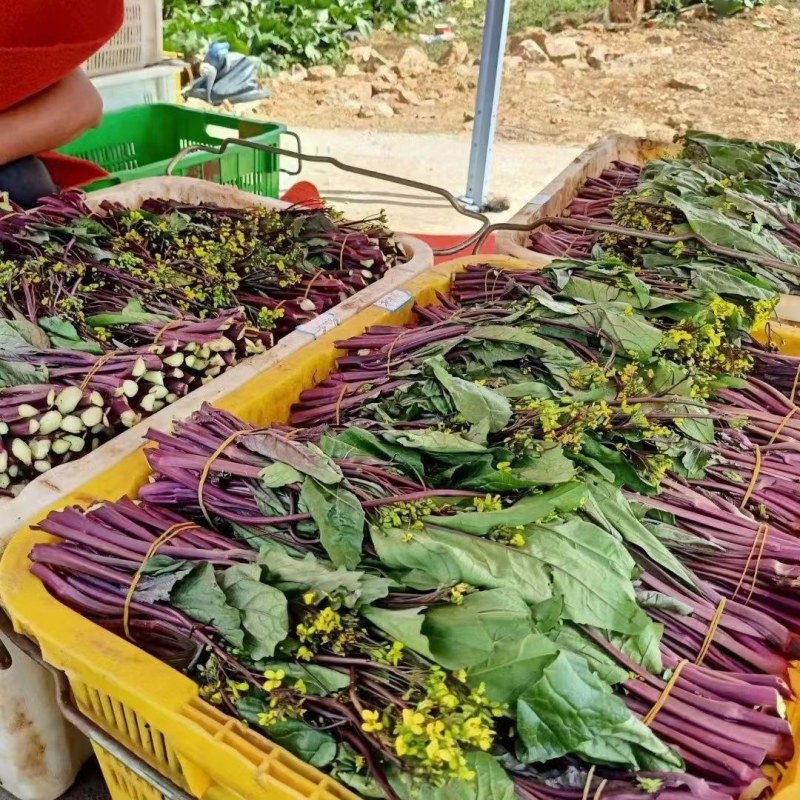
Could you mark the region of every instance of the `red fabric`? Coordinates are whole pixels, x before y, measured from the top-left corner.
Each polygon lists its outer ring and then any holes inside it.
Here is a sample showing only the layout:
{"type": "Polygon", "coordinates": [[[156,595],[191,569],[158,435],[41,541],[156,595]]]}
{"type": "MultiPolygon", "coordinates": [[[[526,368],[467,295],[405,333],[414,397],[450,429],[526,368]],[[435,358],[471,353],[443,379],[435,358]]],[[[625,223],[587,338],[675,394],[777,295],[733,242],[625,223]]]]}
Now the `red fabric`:
{"type": "MultiPolygon", "coordinates": [[[[433,249],[440,249],[452,247],[463,241],[467,238],[468,234],[456,235],[411,234],[426,243],[433,249]]],[[[453,254],[444,256],[435,256],[434,263],[437,264],[461,257],[472,255],[472,246],[453,254]]],[[[495,237],[492,233],[483,244],[481,248],[480,252],[484,254],[491,254],[495,252],[495,237]]]]}
{"type": "MultiPolygon", "coordinates": [[[[0,112],[37,94],[61,80],[75,70],[113,36],[122,24],[124,16],[124,0],[0,0],[0,112]]],[[[56,154],[42,154],[55,183],[64,189],[86,184],[107,174],[96,165],[56,154]]]]}
{"type": "Polygon", "coordinates": [[[299,181],[290,188],[280,199],[294,205],[300,205],[312,209],[318,209],[322,207],[322,200],[319,191],[315,185],[307,181],[299,181]]]}

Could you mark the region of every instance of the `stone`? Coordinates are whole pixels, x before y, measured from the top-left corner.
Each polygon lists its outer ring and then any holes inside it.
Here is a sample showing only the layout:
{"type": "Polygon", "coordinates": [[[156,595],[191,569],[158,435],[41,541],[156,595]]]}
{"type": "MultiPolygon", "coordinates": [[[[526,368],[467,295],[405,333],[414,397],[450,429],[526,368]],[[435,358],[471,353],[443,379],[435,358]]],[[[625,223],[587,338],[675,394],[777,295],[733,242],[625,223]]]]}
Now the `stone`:
{"type": "Polygon", "coordinates": [[[363,105],[358,100],[352,99],[347,99],[339,105],[344,110],[354,114],[359,114],[363,105]]]}
{"type": "Polygon", "coordinates": [[[635,69],[640,68],[651,62],[668,58],[674,54],[674,48],[670,46],[654,47],[642,52],[635,53],[631,53],[620,56],[607,64],[608,71],[613,74],[625,74],[635,69]]]}
{"type": "Polygon", "coordinates": [[[287,75],[287,80],[294,82],[302,82],[308,78],[308,70],[301,65],[295,64],[290,67],[290,69],[287,75]]]}
{"type": "Polygon", "coordinates": [[[373,87],[371,83],[367,81],[360,81],[350,83],[344,87],[343,91],[344,95],[347,99],[356,100],[363,104],[370,101],[373,95],[373,87]]]}
{"type": "Polygon", "coordinates": [[[447,55],[446,62],[449,66],[467,63],[470,57],[469,47],[466,42],[460,41],[453,41],[447,55]]]}
{"type": "Polygon", "coordinates": [[[644,13],[644,0],[610,0],[608,10],[609,18],[612,23],[629,23],[638,24],[641,20],[644,13]]]}
{"type": "Polygon", "coordinates": [[[373,72],[380,66],[389,66],[390,62],[371,46],[365,45],[352,48],[349,53],[349,55],[354,64],[362,70],[368,72],[373,72]]]}
{"type": "Polygon", "coordinates": [[[382,91],[388,88],[397,86],[399,80],[397,75],[394,70],[385,65],[381,65],[377,69],[372,80],[372,85],[376,91],[382,91]]]}
{"type": "Polygon", "coordinates": [[[376,117],[376,113],[374,109],[371,105],[365,105],[360,108],[359,117],[368,119],[376,117]]]}
{"type": "Polygon", "coordinates": [[[394,107],[394,104],[398,101],[398,96],[396,92],[383,92],[375,95],[371,98],[373,103],[378,103],[382,102],[394,107]]]}
{"type": "Polygon", "coordinates": [[[348,78],[354,78],[359,77],[363,74],[356,64],[347,64],[343,69],[342,76],[348,78]]]}
{"type": "Polygon", "coordinates": [[[616,123],[616,127],[619,132],[635,138],[646,138],[648,134],[648,130],[646,124],[642,119],[634,117],[627,117],[623,115],[616,123]]]}
{"type": "Polygon", "coordinates": [[[397,65],[397,71],[403,77],[412,77],[425,74],[431,71],[432,64],[426,53],[418,47],[410,46],[404,51],[397,65]]]}
{"type": "Polygon", "coordinates": [[[417,93],[412,89],[405,86],[400,86],[398,94],[398,98],[400,101],[409,105],[416,106],[420,105],[421,101],[417,93]]]}
{"type": "Polygon", "coordinates": [[[525,82],[531,84],[543,86],[551,86],[555,85],[555,78],[551,72],[540,70],[528,70],[525,75],[525,82]]]}
{"type": "Polygon", "coordinates": [[[510,55],[505,57],[503,65],[504,71],[513,72],[518,70],[524,66],[524,59],[520,56],[510,55]]]}
{"type": "Polygon", "coordinates": [[[548,57],[544,50],[532,39],[526,39],[519,44],[513,55],[518,56],[525,62],[537,64],[549,61],[548,57]]]}
{"type": "Polygon", "coordinates": [[[587,62],[581,60],[575,59],[569,59],[562,62],[562,65],[565,70],[572,71],[585,71],[591,69],[587,62]]]}
{"type": "Polygon", "coordinates": [[[546,42],[552,37],[549,33],[540,27],[529,27],[524,30],[516,34],[512,35],[509,39],[509,51],[514,53],[522,41],[528,40],[532,40],[544,50],[546,51],[546,42]]]}
{"type": "Polygon", "coordinates": [[[594,45],[588,49],[586,57],[586,63],[592,68],[597,69],[601,69],[605,63],[608,57],[608,50],[602,45],[594,45]]]}
{"type": "Polygon", "coordinates": [[[475,116],[473,112],[471,111],[465,111],[463,114],[463,119],[465,123],[471,122],[474,120],[475,116]]]}
{"type": "Polygon", "coordinates": [[[694,73],[681,73],[672,77],[668,83],[669,88],[686,91],[704,92],[708,87],[708,85],[701,75],[694,73]]]}
{"type": "Polygon", "coordinates": [[[322,81],[334,79],[338,76],[334,67],[329,65],[316,65],[318,66],[313,66],[308,69],[308,79],[314,81],[322,81]]]}
{"type": "Polygon", "coordinates": [[[395,115],[395,111],[389,103],[384,101],[379,101],[373,104],[375,115],[384,118],[390,118],[395,115]]]}
{"type": "Polygon", "coordinates": [[[430,97],[420,101],[420,107],[427,108],[434,108],[437,104],[437,99],[430,97]]]}
{"type": "Polygon", "coordinates": [[[545,43],[544,49],[547,56],[554,61],[563,61],[569,59],[576,59],[580,57],[580,48],[576,39],[562,36],[559,36],[548,39],[545,43]]]}
{"type": "Polygon", "coordinates": [[[647,138],[648,138],[655,142],[671,143],[673,140],[675,135],[675,131],[671,126],[662,124],[652,124],[647,127],[647,138]]]}

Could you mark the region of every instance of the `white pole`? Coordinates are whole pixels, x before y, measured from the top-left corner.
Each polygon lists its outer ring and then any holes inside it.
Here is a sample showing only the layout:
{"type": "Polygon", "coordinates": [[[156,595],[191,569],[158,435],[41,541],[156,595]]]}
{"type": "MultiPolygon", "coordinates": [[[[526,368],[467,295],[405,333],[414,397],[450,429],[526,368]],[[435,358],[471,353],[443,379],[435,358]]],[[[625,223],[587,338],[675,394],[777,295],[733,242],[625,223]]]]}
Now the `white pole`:
{"type": "Polygon", "coordinates": [[[509,20],[510,0],[488,0],[485,17],[472,139],[467,187],[463,200],[469,208],[480,211],[485,207],[490,176],[503,67],[503,61],[509,20]]]}

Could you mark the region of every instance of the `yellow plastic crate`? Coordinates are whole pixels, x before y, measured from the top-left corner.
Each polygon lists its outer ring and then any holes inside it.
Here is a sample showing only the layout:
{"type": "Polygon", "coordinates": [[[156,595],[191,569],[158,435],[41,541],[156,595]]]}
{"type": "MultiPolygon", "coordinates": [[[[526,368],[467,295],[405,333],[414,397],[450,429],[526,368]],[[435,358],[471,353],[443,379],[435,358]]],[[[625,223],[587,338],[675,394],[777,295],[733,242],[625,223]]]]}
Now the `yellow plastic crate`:
{"type": "MultiPolygon", "coordinates": [[[[37,642],[46,661],[67,674],[79,710],[167,778],[196,797],[212,800],[358,800],[352,792],[199,698],[198,687],[192,680],[57,602],[30,572],[28,554],[34,544],[54,541],[54,537],[28,526],[12,538],[0,563],[0,600],[12,619],[16,630],[37,642]]],[[[529,263],[505,256],[481,256],[444,263],[414,278],[309,345],[297,356],[266,370],[219,400],[217,405],[256,425],[286,422],[297,396],[331,372],[340,353],[333,342],[359,334],[370,325],[403,325],[412,319],[413,300],[423,304],[434,302],[437,292],[448,294],[451,275],[474,263],[488,263],[509,268],[531,268],[529,263]]],[[[149,473],[141,448],[38,515],[39,520],[53,509],[134,495],[149,473]]],[[[160,796],[104,750],[97,752],[114,800],[157,800],[160,796]]],[[[789,767],[772,770],[779,790],[775,800],[800,799],[800,714],[794,704],[789,711],[799,750],[789,767]]],[[[800,664],[791,673],[792,688],[800,694],[800,664]]]]}

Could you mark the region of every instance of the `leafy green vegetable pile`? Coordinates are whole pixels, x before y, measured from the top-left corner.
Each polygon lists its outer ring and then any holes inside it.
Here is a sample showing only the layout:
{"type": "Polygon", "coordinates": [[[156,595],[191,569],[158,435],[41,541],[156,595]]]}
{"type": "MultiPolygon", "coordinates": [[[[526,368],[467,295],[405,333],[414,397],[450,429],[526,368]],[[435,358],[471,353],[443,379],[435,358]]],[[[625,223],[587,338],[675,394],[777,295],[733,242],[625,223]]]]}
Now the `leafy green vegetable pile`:
{"type": "Polygon", "coordinates": [[[376,3],[365,0],[203,0],[166,0],[164,34],[166,47],[188,55],[202,53],[211,41],[226,40],[236,52],[259,56],[268,69],[283,69],[296,63],[308,65],[339,60],[346,54],[349,40],[355,37],[367,38],[376,26],[399,28],[413,24],[440,8],[440,0],[382,0],[376,3]]]}
{"type": "Polygon", "coordinates": [[[32,548],[33,571],[57,599],[195,676],[205,699],[252,725],[306,761],[328,771],[363,797],[498,800],[646,800],[729,800],[768,792],[762,765],[791,758],[795,747],[785,713],[787,664],[800,653],[796,479],[800,428],[793,401],[771,386],[772,377],[798,365],[751,342],[749,329],[770,314],[778,296],[760,276],[706,264],[634,268],[610,256],[596,261],[559,261],[544,271],[502,271],[476,265],[455,276],[451,297],[417,311],[414,326],[374,327],[342,343],[337,372],[300,396],[289,426],[256,429],[208,406],[167,434],[153,431],[147,455],[154,476],[138,499],[53,512],[40,526],[62,540],[32,548]]]}
{"type": "Polygon", "coordinates": [[[380,277],[402,257],[402,250],[380,220],[350,223],[327,211],[251,209],[228,209],[151,200],[137,211],[111,206],[92,214],[78,193],[48,199],[39,209],[0,215],[0,492],[11,493],[49,468],[75,458],[208,381],[249,355],[263,351],[291,331],[380,277]]]}
{"type": "Polygon", "coordinates": [[[629,264],[646,268],[680,267],[697,262],[722,269],[740,278],[742,271],[760,280],[762,285],[784,293],[797,293],[800,282],[800,233],[797,196],[800,155],[794,145],[778,142],[758,143],[719,137],[711,134],[689,132],[681,158],[650,161],[643,168],[618,162],[597,178],[589,179],[565,214],[575,221],[558,226],[556,230],[534,233],[530,248],[548,254],[584,258],[605,253],[623,257],[629,264]]]}

